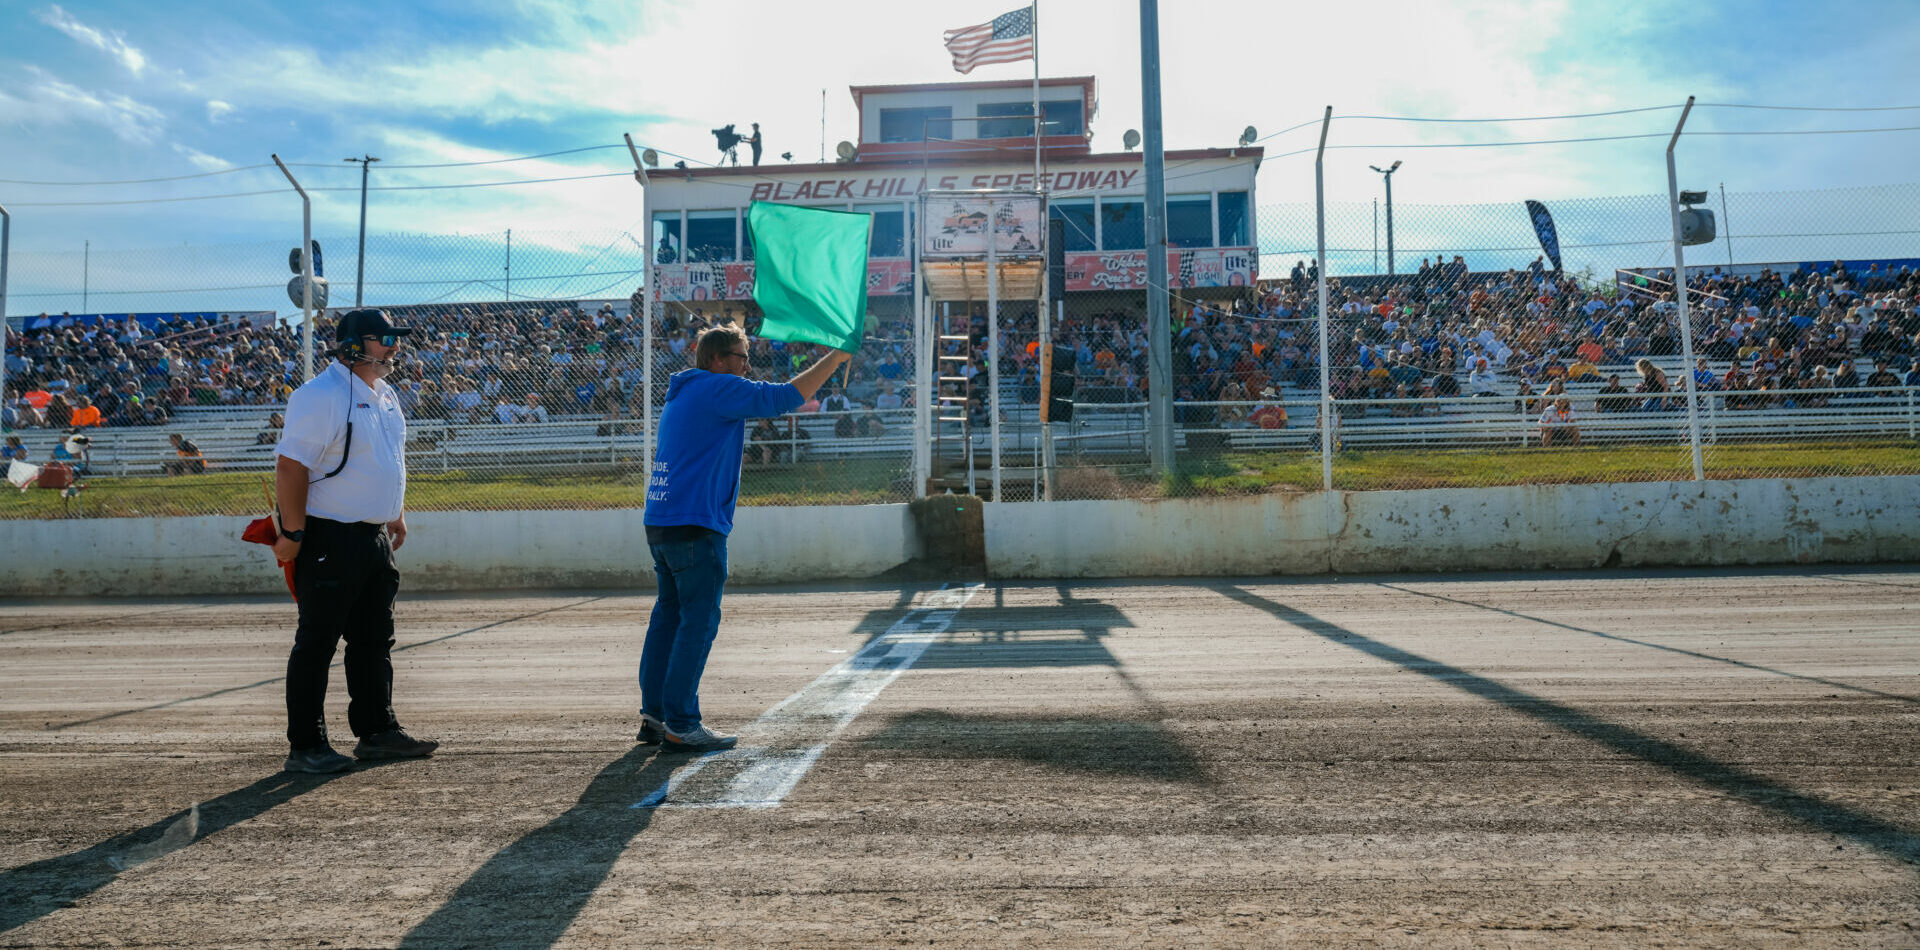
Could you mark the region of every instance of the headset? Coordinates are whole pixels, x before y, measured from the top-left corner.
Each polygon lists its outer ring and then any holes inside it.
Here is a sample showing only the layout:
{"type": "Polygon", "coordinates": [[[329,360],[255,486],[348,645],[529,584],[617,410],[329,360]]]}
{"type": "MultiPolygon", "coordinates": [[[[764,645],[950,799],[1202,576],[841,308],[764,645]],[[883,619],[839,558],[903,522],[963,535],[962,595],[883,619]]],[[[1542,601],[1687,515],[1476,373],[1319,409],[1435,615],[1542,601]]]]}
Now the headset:
{"type": "MultiPolygon", "coordinates": [[[[334,351],[336,356],[350,363],[370,363],[390,367],[394,365],[391,359],[375,360],[366,356],[365,342],[360,335],[354,335],[349,339],[340,341],[334,351]]],[[[336,468],[318,478],[310,479],[310,484],[336,476],[343,470],[350,456],[353,430],[351,414],[353,406],[353,394],[350,379],[347,386],[346,426],[342,458],[336,468]]],[[[383,346],[393,347],[398,345],[399,338],[398,334],[387,334],[377,337],[383,346]]]]}

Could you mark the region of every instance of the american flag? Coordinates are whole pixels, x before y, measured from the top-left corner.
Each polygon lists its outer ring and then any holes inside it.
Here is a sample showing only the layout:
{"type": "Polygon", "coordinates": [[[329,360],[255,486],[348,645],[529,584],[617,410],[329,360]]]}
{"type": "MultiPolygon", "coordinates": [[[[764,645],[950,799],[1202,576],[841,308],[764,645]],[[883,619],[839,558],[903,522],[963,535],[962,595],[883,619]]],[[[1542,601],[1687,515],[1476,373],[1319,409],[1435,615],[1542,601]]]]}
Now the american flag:
{"type": "Polygon", "coordinates": [[[1034,57],[1033,15],[1031,8],[1021,8],[995,18],[989,23],[947,31],[942,38],[953,57],[953,65],[957,72],[967,74],[978,65],[1019,61],[1034,57]]]}

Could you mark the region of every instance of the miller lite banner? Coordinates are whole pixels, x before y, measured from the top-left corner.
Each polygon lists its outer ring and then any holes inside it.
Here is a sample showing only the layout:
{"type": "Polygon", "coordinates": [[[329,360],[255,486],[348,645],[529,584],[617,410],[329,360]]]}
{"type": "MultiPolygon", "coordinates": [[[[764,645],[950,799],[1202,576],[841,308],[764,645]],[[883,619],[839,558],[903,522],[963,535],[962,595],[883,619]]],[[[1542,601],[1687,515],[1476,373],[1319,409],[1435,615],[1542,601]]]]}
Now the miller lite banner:
{"type": "Polygon", "coordinates": [[[1031,257],[1040,255],[1045,226],[1045,210],[1043,200],[1037,195],[992,196],[928,194],[922,198],[920,213],[922,255],[928,258],[984,257],[987,253],[989,239],[993,242],[996,256],[1031,257]]]}

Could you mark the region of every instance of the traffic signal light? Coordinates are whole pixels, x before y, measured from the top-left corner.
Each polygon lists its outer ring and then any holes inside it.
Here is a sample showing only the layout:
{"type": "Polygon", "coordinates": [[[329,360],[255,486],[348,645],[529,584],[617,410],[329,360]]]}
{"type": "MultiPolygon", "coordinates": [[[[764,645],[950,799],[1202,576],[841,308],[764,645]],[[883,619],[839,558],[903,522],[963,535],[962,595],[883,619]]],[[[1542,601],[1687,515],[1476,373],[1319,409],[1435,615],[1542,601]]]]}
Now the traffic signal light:
{"type": "Polygon", "coordinates": [[[1049,365],[1043,380],[1041,399],[1042,422],[1071,422],[1073,415],[1076,381],[1077,352],[1072,346],[1049,346],[1049,365]]]}

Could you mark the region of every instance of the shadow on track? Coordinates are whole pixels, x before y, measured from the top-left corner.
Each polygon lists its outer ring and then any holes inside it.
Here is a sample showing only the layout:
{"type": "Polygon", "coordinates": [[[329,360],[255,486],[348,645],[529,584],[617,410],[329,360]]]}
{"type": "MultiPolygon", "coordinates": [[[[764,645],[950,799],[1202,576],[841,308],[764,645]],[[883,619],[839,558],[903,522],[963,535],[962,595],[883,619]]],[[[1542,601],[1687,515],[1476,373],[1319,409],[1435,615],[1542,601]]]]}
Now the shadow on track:
{"type": "Polygon", "coordinates": [[[1215,586],[1222,595],[1334,643],[1348,647],[1507,708],[1715,790],[1728,797],[1793,820],[1824,833],[1842,837],[1902,861],[1920,865],[1920,835],[1910,828],[1788,788],[1767,778],[1582,711],[1365,636],[1305,612],[1265,598],[1236,586],[1215,586]]]}
{"type": "Polygon", "coordinates": [[[687,755],[657,755],[651,747],[636,747],[595,775],[572,808],[503,848],[461,884],[452,896],[401,940],[402,948],[489,946],[523,948],[549,948],[565,933],[629,845],[651,823],[655,810],[630,807],[645,791],[664,784],[677,769],[697,760],[687,755]]]}
{"type": "MultiPolygon", "coordinates": [[[[225,688],[170,701],[47,726],[47,731],[58,731],[162,709],[282,682],[286,677],[279,676],[239,686],[225,688]]],[[[504,619],[438,637],[397,646],[390,651],[395,654],[508,624],[606,599],[603,595],[563,605],[504,619]]],[[[345,658],[331,663],[330,669],[342,667],[345,658]]]]}
{"type": "MultiPolygon", "coordinates": [[[[170,828],[189,814],[185,809],[138,830],[117,835],[88,848],[0,872],[0,932],[9,931],[51,913],[103,888],[120,874],[113,860],[151,849],[170,828]]],[[[282,772],[200,804],[197,840],[253,818],[293,798],[350,773],[330,775],[306,775],[282,772]]]]}
{"type": "Polygon", "coordinates": [[[1048,769],[1116,777],[1130,777],[1192,785],[1209,785],[1211,780],[1198,758],[1154,720],[1122,720],[1095,716],[961,715],[932,710],[924,710],[894,716],[885,727],[859,741],[862,749],[895,750],[918,756],[974,761],[989,760],[1017,760],[1048,769]]]}
{"type": "Polygon", "coordinates": [[[1489,611],[1552,627],[1623,643],[1725,664],[1764,673],[1818,684],[1900,702],[1920,704],[1920,698],[1885,692],[1809,675],[1795,673],[1705,653],[1673,647],[1566,624],[1484,604],[1411,589],[1381,582],[1378,586],[1403,593],[1489,611]]]}

